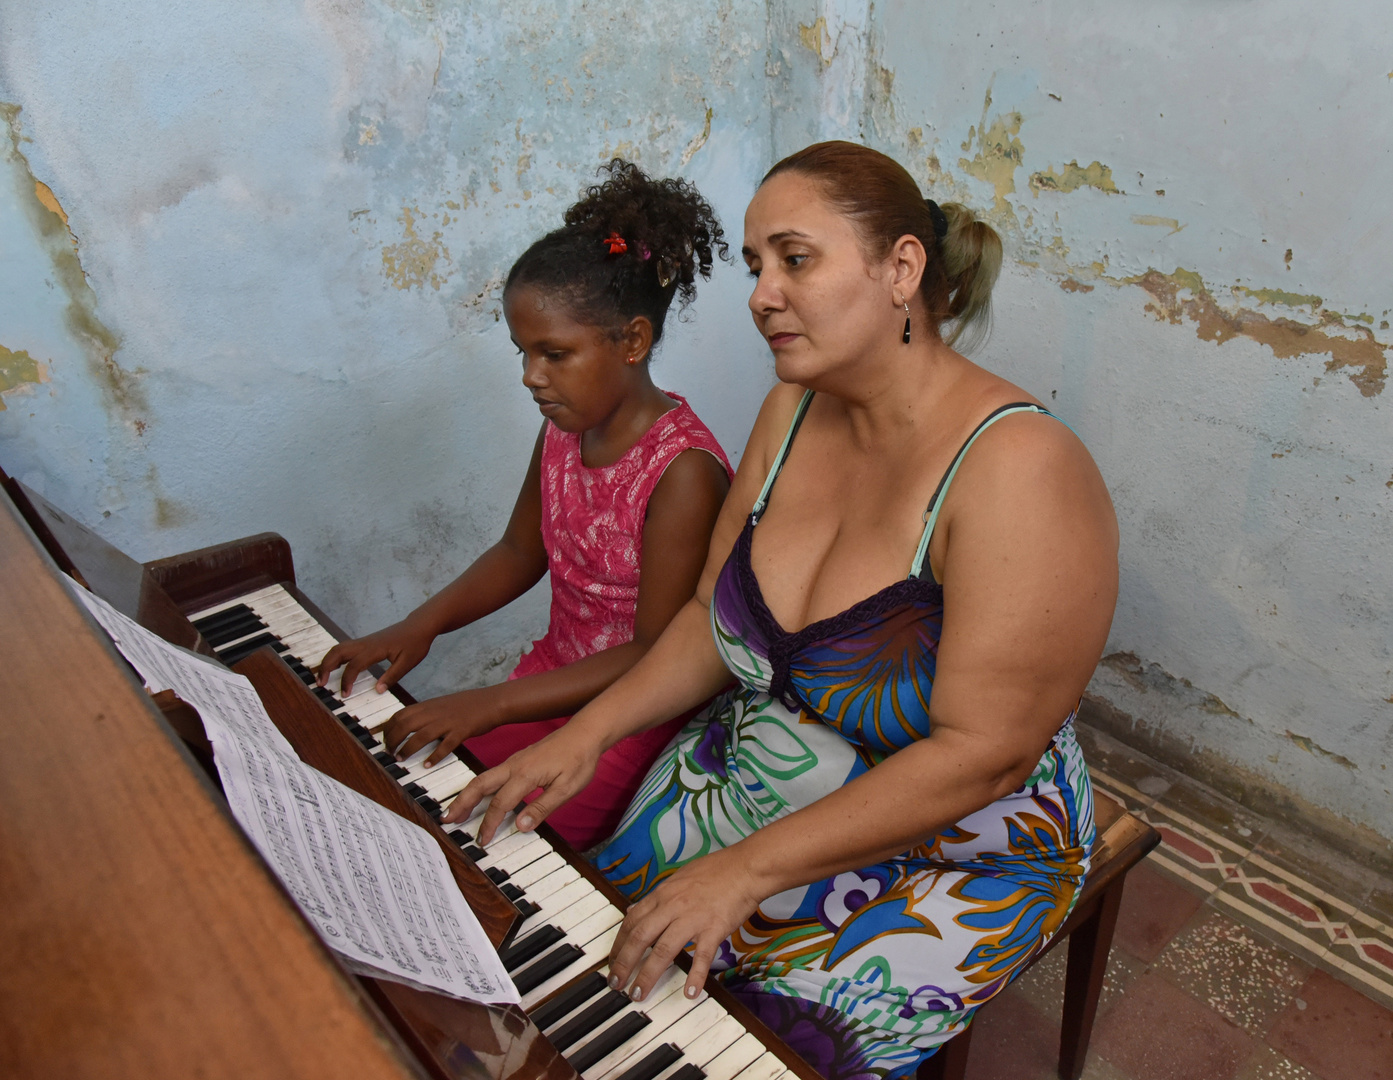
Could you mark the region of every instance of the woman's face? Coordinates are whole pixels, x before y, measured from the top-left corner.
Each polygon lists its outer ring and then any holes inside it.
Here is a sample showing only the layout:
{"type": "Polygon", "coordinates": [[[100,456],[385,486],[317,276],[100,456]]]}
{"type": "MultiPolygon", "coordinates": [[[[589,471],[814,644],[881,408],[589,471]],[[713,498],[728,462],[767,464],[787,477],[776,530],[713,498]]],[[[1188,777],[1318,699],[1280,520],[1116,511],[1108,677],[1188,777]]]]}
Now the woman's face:
{"type": "Polygon", "coordinates": [[[893,306],[890,262],[880,266],[869,265],[851,221],[828,203],[815,183],[795,173],[782,173],[763,183],[747,209],[742,254],[756,282],[748,303],[756,325],[774,353],[776,373],[781,380],[811,386],[815,383],[834,388],[838,375],[902,332],[903,320],[893,306]]]}
{"type": "Polygon", "coordinates": [[[628,373],[626,343],[600,327],[578,321],[563,304],[534,287],[524,285],[508,290],[502,305],[513,342],[522,354],[524,383],[542,413],[564,432],[583,432],[601,424],[613,414],[626,394],[628,373]]]}

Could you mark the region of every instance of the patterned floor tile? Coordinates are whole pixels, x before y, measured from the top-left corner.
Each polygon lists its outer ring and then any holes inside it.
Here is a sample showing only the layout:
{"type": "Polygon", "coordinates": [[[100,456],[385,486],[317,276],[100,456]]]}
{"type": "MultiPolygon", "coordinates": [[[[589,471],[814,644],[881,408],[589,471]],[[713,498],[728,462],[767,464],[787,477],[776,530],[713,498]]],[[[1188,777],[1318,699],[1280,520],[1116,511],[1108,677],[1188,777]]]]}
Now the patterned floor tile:
{"type": "MultiPolygon", "coordinates": [[[[1059,1019],[1062,1013],[1067,966],[1067,945],[1061,944],[1021,976],[1008,992],[1016,992],[1025,995],[1035,1007],[1048,1017],[1059,1019]]],[[[1124,949],[1111,949],[1098,1006],[1097,1016],[1101,1017],[1121,996],[1130,982],[1147,967],[1144,963],[1133,958],[1124,949]]]]}
{"type": "Polygon", "coordinates": [[[1267,1035],[1268,1044],[1326,1080],[1393,1080],[1393,1011],[1380,1006],[1321,970],[1313,973],[1267,1035]]]}
{"type": "Polygon", "coordinates": [[[1134,1080],[1231,1080],[1256,1053],[1260,1044],[1247,1033],[1222,1017],[1153,971],[1141,975],[1133,982],[1119,1003],[1101,1021],[1092,1042],[1099,1055],[1134,1080]]]}
{"type": "Polygon", "coordinates": [[[1307,1069],[1297,1064],[1269,1046],[1263,1046],[1242,1068],[1235,1080],[1322,1080],[1307,1069]]]}
{"type": "Polygon", "coordinates": [[[1254,860],[1277,867],[1299,880],[1319,885],[1321,893],[1327,895],[1349,915],[1360,909],[1379,886],[1387,883],[1377,872],[1355,860],[1335,852],[1326,844],[1281,825],[1274,825],[1260,843],[1255,845],[1253,851],[1254,860]]]}
{"type": "Polygon", "coordinates": [[[1257,937],[1223,913],[1206,909],[1200,920],[1171,942],[1158,957],[1154,968],[1222,1016],[1255,1035],[1262,1035],[1286,1008],[1313,968],[1294,958],[1291,954],[1257,937]]]}
{"type": "Polygon", "coordinates": [[[974,1023],[966,1074],[967,1080],[1056,1080],[1059,1031],[1058,1025],[1032,1006],[1024,995],[1013,994],[1009,988],[982,1011],[974,1023]]]}
{"type": "Polygon", "coordinates": [[[1180,815],[1233,843],[1235,851],[1250,850],[1262,840],[1271,829],[1267,820],[1193,780],[1181,776],[1156,802],[1157,807],[1173,815],[1180,815]]]}
{"type": "Polygon", "coordinates": [[[1204,897],[1152,867],[1152,855],[1128,873],[1112,947],[1122,949],[1138,960],[1149,962],[1155,959],[1170,940],[1193,918],[1204,902],[1204,897]]]}

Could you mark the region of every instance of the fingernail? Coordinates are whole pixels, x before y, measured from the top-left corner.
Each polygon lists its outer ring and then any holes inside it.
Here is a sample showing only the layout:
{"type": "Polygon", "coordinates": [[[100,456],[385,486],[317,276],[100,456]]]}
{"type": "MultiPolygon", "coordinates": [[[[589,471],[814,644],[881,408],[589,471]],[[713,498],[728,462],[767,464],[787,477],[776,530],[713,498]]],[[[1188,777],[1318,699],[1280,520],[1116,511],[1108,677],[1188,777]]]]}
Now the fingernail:
{"type": "Polygon", "coordinates": [[[643,994],[641,987],[636,986],[631,990],[630,995],[631,999],[635,1001],[641,1001],[643,994]]]}
{"type": "Polygon", "coordinates": [[[529,816],[522,816],[517,819],[517,824],[520,829],[525,830],[532,828],[533,822],[529,816]]]}
{"type": "Polygon", "coordinates": [[[609,986],[612,988],[617,988],[620,983],[619,977],[616,975],[611,975],[609,979],[609,986]]]}
{"type": "Polygon", "coordinates": [[[687,986],[685,991],[688,998],[695,998],[699,992],[699,988],[694,986],[687,986]]]}

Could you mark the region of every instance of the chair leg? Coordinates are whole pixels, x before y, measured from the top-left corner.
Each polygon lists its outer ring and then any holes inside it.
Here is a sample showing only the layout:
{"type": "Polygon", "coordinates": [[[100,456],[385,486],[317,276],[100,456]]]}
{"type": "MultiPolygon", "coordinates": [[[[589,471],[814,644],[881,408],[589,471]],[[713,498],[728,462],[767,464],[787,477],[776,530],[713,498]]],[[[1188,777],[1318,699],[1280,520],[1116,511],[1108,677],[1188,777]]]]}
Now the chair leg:
{"type": "Polygon", "coordinates": [[[1096,912],[1070,933],[1058,1071],[1059,1080],[1077,1080],[1082,1073],[1105,974],[1126,876],[1121,876],[1101,895],[1096,912]]]}
{"type": "Polygon", "coordinates": [[[919,1066],[916,1075],[916,1080],[964,1080],[973,1026],[970,1022],[969,1026],[942,1045],[936,1053],[919,1066]]]}

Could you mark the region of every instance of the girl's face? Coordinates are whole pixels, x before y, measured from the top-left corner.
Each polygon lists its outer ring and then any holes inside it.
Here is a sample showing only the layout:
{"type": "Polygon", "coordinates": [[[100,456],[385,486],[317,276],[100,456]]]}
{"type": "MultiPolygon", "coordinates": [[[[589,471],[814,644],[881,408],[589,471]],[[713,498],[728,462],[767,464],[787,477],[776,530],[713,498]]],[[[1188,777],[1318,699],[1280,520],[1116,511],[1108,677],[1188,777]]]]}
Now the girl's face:
{"type": "Polygon", "coordinates": [[[784,382],[833,386],[852,364],[902,331],[903,315],[897,317],[893,305],[892,266],[869,266],[851,221],[827,202],[816,185],[797,173],[782,173],[762,184],[747,209],[742,254],[756,282],[748,303],[755,323],[774,353],[776,373],[784,382]]]}
{"type": "Polygon", "coordinates": [[[598,426],[611,417],[629,392],[633,343],[600,327],[577,321],[564,304],[534,287],[521,284],[504,295],[504,313],[513,341],[523,358],[523,382],[544,415],[563,431],[582,432],[598,426]]]}

